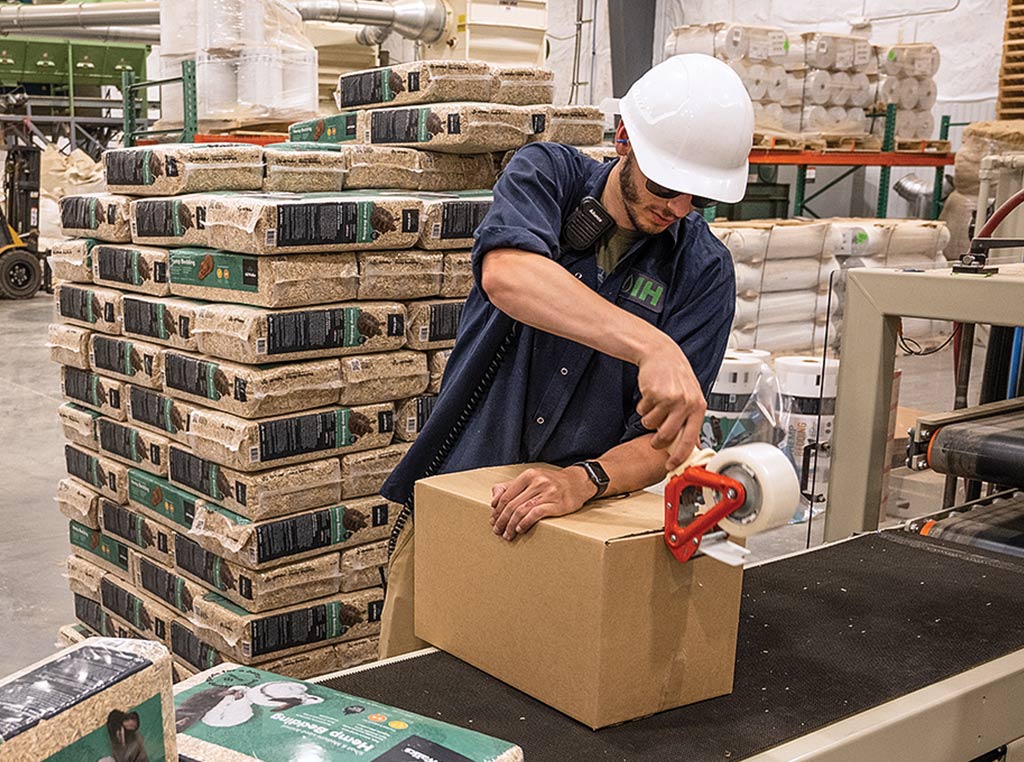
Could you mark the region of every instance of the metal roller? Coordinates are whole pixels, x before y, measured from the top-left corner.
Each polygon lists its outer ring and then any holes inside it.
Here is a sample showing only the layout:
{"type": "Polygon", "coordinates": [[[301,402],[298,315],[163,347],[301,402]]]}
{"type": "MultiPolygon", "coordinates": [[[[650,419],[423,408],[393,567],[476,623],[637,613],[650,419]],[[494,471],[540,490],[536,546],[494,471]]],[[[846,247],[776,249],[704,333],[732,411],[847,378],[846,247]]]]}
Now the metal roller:
{"type": "Polygon", "coordinates": [[[940,473],[1015,487],[1024,487],[1024,411],[1011,414],[947,425],[936,430],[932,435],[927,452],[927,466],[940,473]]]}

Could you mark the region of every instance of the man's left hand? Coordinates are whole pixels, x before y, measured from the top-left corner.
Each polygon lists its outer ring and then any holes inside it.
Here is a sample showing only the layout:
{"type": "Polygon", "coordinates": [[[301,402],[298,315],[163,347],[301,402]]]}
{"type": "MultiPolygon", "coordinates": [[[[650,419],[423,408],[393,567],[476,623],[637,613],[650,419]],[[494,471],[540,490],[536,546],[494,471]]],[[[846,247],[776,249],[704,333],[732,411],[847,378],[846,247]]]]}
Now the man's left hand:
{"type": "Polygon", "coordinates": [[[566,515],[579,510],[597,491],[584,469],[577,467],[571,467],[560,470],[528,469],[511,481],[494,485],[492,489],[492,505],[491,524],[494,532],[509,540],[527,531],[541,518],[566,515]]]}

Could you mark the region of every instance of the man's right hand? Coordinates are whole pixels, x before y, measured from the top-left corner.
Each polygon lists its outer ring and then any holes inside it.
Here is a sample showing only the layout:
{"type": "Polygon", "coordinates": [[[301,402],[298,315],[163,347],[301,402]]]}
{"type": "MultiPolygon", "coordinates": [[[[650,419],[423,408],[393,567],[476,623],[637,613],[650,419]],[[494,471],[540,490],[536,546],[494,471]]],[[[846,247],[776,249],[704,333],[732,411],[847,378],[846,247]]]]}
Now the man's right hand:
{"type": "Polygon", "coordinates": [[[637,410],[645,427],[656,432],[651,444],[655,448],[668,450],[667,470],[671,471],[688,458],[698,442],[706,408],[706,403],[699,383],[686,356],[678,345],[667,335],[661,334],[661,340],[647,345],[637,364],[639,369],[638,382],[641,397],[637,410]]]}

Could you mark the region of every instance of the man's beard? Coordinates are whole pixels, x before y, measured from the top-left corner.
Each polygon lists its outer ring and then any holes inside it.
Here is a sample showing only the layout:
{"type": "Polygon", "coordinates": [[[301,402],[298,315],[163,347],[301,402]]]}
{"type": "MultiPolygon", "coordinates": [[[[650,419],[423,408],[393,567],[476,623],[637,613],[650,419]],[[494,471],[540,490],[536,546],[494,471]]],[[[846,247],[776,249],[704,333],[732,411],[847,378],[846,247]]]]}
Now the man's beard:
{"type": "Polygon", "coordinates": [[[637,163],[632,153],[628,153],[623,160],[623,165],[619,177],[620,188],[626,213],[633,228],[646,235],[657,235],[664,231],[665,227],[654,226],[643,221],[638,214],[644,207],[640,183],[640,171],[637,163]]]}

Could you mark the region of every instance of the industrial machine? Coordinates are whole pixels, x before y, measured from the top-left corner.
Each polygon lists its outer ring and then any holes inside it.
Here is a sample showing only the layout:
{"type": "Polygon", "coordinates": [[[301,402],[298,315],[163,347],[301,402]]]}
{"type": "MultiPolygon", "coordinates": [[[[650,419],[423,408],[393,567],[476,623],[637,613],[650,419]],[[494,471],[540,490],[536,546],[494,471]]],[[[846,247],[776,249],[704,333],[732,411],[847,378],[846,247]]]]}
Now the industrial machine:
{"type": "Polygon", "coordinates": [[[47,269],[44,256],[38,248],[40,188],[40,148],[33,146],[6,146],[4,173],[6,193],[6,207],[0,214],[0,296],[17,299],[32,297],[44,282],[44,277],[47,269]]]}

